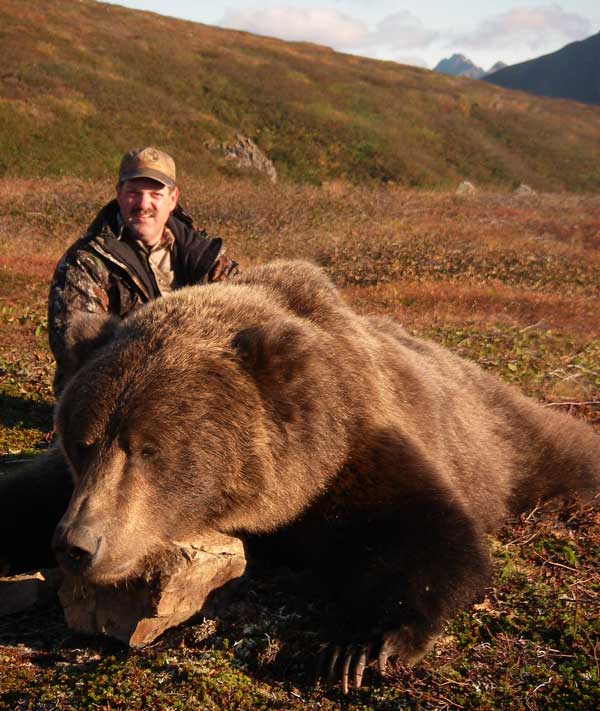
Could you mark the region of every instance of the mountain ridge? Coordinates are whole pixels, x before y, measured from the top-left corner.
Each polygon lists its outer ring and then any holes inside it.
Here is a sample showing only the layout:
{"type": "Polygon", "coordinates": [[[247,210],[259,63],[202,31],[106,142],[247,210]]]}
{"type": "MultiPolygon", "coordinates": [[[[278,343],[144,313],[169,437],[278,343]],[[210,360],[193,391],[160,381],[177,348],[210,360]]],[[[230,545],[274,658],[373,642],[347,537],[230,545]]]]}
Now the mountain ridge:
{"type": "Polygon", "coordinates": [[[507,66],[504,62],[498,61],[487,71],[477,65],[471,60],[463,54],[455,53],[451,57],[442,59],[434,68],[433,71],[439,72],[453,76],[460,76],[472,79],[479,79],[498,70],[507,66]]]}
{"type": "Polygon", "coordinates": [[[571,43],[554,52],[502,69],[483,79],[502,88],[515,89],[541,96],[567,99],[593,105],[600,105],[600,31],[586,39],[571,43]]]}

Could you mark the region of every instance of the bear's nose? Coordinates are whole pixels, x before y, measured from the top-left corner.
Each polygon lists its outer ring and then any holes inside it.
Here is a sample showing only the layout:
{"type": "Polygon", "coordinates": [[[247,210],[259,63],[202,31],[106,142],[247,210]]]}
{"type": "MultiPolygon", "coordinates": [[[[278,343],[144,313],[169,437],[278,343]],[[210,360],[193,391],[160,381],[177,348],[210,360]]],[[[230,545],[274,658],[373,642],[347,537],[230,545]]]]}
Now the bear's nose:
{"type": "Polygon", "coordinates": [[[78,575],[84,574],[89,567],[100,546],[101,539],[86,527],[69,528],[59,525],[55,532],[52,543],[57,561],[64,570],[70,573],[78,575]]]}

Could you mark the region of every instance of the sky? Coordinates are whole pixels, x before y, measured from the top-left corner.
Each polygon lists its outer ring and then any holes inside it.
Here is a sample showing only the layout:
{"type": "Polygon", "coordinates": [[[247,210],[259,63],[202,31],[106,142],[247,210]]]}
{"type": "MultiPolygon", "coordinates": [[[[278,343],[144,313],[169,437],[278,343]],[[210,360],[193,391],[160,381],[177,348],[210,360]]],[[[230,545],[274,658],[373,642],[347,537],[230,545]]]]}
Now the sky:
{"type": "Polygon", "coordinates": [[[151,11],[192,21],[274,37],[290,41],[311,41],[343,52],[431,68],[441,60],[455,53],[463,54],[486,71],[499,60],[512,65],[554,51],[571,42],[585,38],[600,31],[600,0],[561,0],[557,3],[531,0],[374,0],[228,0],[221,4],[200,0],[107,0],[126,7],[151,11]]]}

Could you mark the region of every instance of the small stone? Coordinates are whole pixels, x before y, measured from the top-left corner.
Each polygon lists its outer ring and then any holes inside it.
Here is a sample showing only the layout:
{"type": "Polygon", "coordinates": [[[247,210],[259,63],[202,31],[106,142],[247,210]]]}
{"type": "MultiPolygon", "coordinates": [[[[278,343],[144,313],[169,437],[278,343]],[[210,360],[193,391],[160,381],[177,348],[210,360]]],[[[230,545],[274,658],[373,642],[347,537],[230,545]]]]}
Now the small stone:
{"type": "Polygon", "coordinates": [[[456,191],[457,194],[474,194],[477,190],[473,183],[466,181],[462,181],[459,185],[456,191]]]}
{"type": "Polygon", "coordinates": [[[516,196],[529,196],[536,195],[536,191],[526,184],[522,183],[515,189],[514,194],[516,196]]]}

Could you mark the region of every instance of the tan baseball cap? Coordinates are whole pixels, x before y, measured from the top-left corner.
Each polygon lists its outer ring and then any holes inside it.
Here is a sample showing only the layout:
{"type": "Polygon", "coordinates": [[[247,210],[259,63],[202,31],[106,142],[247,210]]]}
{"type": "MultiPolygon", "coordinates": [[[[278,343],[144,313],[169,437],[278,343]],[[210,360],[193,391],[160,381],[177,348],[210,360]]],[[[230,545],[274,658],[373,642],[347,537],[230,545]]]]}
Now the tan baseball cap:
{"type": "Polygon", "coordinates": [[[125,153],[121,161],[119,172],[119,183],[136,178],[144,177],[156,180],[167,186],[172,187],[176,186],[176,172],[175,163],[172,157],[166,153],[153,147],[135,148],[125,153]]]}

